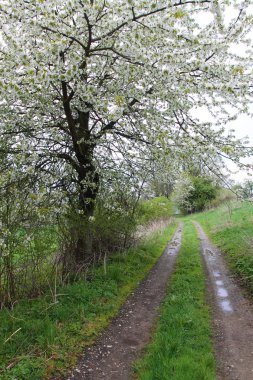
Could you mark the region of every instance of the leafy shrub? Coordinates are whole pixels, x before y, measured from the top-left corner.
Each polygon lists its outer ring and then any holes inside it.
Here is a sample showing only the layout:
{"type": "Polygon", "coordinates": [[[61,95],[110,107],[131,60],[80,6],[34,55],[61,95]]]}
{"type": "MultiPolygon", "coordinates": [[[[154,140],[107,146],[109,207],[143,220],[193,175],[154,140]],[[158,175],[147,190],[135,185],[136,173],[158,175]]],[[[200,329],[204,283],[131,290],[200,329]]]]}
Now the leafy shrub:
{"type": "Polygon", "coordinates": [[[217,188],[214,184],[212,178],[204,176],[191,176],[185,175],[177,184],[174,191],[173,198],[181,212],[184,214],[201,211],[207,206],[209,202],[215,198],[217,193],[217,188]]]}
{"type": "Polygon", "coordinates": [[[193,188],[190,192],[188,196],[188,200],[189,202],[192,206],[192,211],[194,212],[199,211],[203,211],[206,205],[213,199],[214,199],[217,193],[217,187],[213,184],[213,180],[210,178],[197,176],[199,177],[192,177],[193,188]]]}
{"type": "Polygon", "coordinates": [[[163,196],[159,197],[156,197],[152,199],[147,200],[140,202],[139,206],[138,207],[138,220],[139,224],[144,225],[149,223],[155,220],[166,218],[169,218],[173,213],[173,206],[171,201],[167,198],[163,196]]]}
{"type": "Polygon", "coordinates": [[[217,190],[216,197],[210,201],[209,202],[207,206],[208,210],[210,208],[215,208],[222,204],[226,203],[230,203],[236,200],[236,194],[235,194],[230,190],[225,188],[221,188],[217,190]]]}

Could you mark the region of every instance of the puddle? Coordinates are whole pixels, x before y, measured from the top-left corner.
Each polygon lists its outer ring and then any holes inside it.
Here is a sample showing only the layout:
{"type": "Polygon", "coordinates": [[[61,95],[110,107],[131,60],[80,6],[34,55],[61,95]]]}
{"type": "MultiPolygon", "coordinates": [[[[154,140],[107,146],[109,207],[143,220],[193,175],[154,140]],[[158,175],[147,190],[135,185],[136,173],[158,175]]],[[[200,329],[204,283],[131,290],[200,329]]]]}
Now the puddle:
{"type": "Polygon", "coordinates": [[[177,249],[169,249],[167,252],[168,255],[173,255],[177,253],[177,249]]]}
{"type": "Polygon", "coordinates": [[[228,293],[226,289],[221,287],[219,287],[218,290],[218,296],[222,298],[226,298],[228,297],[228,293]]]}
{"type": "Polygon", "coordinates": [[[215,253],[211,250],[209,248],[205,248],[204,253],[204,255],[209,262],[215,262],[216,258],[215,253]]]}
{"type": "Polygon", "coordinates": [[[213,274],[213,281],[215,285],[215,290],[218,303],[223,313],[229,313],[233,312],[233,308],[230,301],[228,292],[225,286],[223,279],[223,275],[219,265],[219,252],[209,242],[207,238],[206,239],[200,230],[200,235],[202,242],[201,244],[202,248],[203,255],[206,261],[209,272],[213,274]]]}
{"type": "Polygon", "coordinates": [[[182,229],[178,229],[180,230],[177,230],[172,240],[168,244],[166,254],[169,255],[175,255],[177,254],[181,244],[181,235],[182,229]]]}
{"type": "Polygon", "coordinates": [[[221,307],[224,312],[232,312],[233,310],[233,309],[229,301],[228,300],[224,300],[220,302],[221,307]]]}

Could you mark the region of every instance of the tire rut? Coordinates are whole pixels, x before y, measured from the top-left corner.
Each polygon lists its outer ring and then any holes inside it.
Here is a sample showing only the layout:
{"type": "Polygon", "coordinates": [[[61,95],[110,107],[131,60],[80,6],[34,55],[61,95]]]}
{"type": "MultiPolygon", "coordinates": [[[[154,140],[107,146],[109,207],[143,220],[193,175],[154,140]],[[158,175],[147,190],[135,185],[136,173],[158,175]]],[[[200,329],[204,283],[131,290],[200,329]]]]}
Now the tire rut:
{"type": "Polygon", "coordinates": [[[221,253],[210,241],[199,224],[195,222],[201,244],[202,254],[207,275],[207,287],[208,297],[212,310],[215,348],[218,368],[218,380],[253,380],[253,309],[248,299],[244,297],[240,288],[227,268],[222,257],[221,253]]]}
{"type": "Polygon", "coordinates": [[[86,380],[128,380],[131,376],[131,371],[133,363],[137,358],[141,351],[149,341],[154,324],[158,314],[158,309],[165,296],[169,278],[173,270],[177,255],[180,249],[182,232],[182,224],[180,224],[175,234],[160,258],[145,278],[134,292],[123,305],[118,315],[112,321],[109,327],[103,332],[94,345],[86,349],[74,371],[65,379],[86,380]]]}

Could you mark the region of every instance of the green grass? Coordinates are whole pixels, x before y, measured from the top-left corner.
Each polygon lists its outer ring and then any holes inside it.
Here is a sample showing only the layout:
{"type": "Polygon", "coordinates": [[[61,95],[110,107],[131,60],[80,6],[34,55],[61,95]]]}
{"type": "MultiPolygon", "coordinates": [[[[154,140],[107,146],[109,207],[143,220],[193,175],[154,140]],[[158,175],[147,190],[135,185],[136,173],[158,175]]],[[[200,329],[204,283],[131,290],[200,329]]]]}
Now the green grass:
{"type": "Polygon", "coordinates": [[[145,225],[155,220],[163,218],[167,219],[168,217],[173,215],[173,205],[172,201],[167,198],[163,196],[159,196],[161,197],[157,197],[150,199],[141,201],[138,207],[138,223],[141,225],[145,225]]]}
{"type": "Polygon", "coordinates": [[[24,228],[18,228],[11,230],[7,255],[0,255],[0,304],[5,305],[23,298],[31,298],[48,292],[54,282],[54,278],[53,274],[55,270],[52,264],[56,253],[59,252],[59,233],[56,225],[41,225],[40,227],[36,226],[24,228]],[[8,266],[6,262],[7,257],[11,266],[15,292],[10,295],[6,279],[7,268],[8,266]]]}
{"type": "Polygon", "coordinates": [[[205,301],[205,284],[200,255],[200,250],[199,243],[194,226],[190,223],[186,222],[183,235],[183,240],[180,254],[177,260],[175,272],[173,273],[166,298],[160,310],[160,316],[154,336],[143,357],[137,361],[135,368],[136,372],[136,379],[141,380],[214,380],[215,378],[215,363],[212,344],[209,310],[205,301]]]}
{"type": "Polygon", "coordinates": [[[4,309],[0,313],[0,376],[1,380],[19,379],[36,380],[48,378],[53,374],[63,374],[67,368],[74,365],[78,354],[86,346],[91,344],[101,330],[107,326],[111,318],[115,315],[126,298],[144,277],[148,271],[154,264],[161,254],[168,241],[172,236],[176,228],[175,224],[170,226],[161,234],[157,234],[126,254],[119,254],[111,256],[108,263],[106,276],[102,265],[95,268],[89,281],[81,281],[57,290],[57,303],[53,303],[49,296],[34,300],[27,300],[18,302],[12,311],[4,309]]]}
{"type": "Polygon", "coordinates": [[[218,208],[204,213],[193,215],[192,218],[200,222],[204,229],[211,239],[221,250],[224,254],[225,258],[233,272],[237,274],[244,282],[250,291],[253,292],[253,202],[246,202],[242,203],[234,203],[228,209],[228,204],[218,208]]]}
{"type": "Polygon", "coordinates": [[[42,257],[51,257],[59,248],[59,239],[57,226],[53,225],[44,225],[39,227],[21,228],[11,231],[15,244],[12,252],[15,264],[17,265],[26,257],[34,257],[35,252],[42,257]],[[25,238],[30,235],[32,236],[31,240],[29,244],[25,241],[25,238]]]}

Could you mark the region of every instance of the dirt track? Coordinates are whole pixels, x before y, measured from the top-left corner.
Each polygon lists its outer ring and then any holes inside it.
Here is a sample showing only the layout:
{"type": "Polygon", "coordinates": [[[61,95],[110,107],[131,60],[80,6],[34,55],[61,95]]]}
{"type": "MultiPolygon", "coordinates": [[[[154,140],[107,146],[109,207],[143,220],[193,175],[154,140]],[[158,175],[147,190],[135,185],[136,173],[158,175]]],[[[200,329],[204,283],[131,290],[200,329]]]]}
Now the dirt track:
{"type": "MultiPolygon", "coordinates": [[[[127,380],[131,378],[132,365],[150,339],[153,326],[158,315],[158,308],[165,295],[169,278],[173,270],[177,255],[180,249],[182,230],[181,224],[161,257],[148,275],[122,307],[118,316],[114,318],[110,326],[98,339],[96,343],[85,351],[74,371],[65,380],[127,380]]],[[[244,296],[242,291],[227,268],[220,252],[209,240],[198,223],[195,223],[201,242],[203,260],[206,274],[207,296],[211,308],[213,320],[213,332],[216,358],[218,367],[217,380],[253,380],[253,308],[248,299],[244,296]]]]}
{"type": "Polygon", "coordinates": [[[200,225],[195,223],[198,230],[207,276],[207,282],[208,296],[212,309],[216,356],[218,365],[218,380],[253,380],[253,309],[251,304],[243,295],[241,290],[229,272],[218,249],[212,244],[204,233],[200,225]]]}
{"type": "Polygon", "coordinates": [[[180,224],[172,240],[168,245],[163,254],[146,278],[139,286],[123,306],[118,316],[114,319],[109,327],[98,339],[95,345],[85,351],[77,367],[66,379],[87,380],[129,380],[133,363],[149,340],[158,312],[158,308],[165,295],[169,278],[172,272],[178,252],[180,248],[182,231],[182,227],[180,224]]]}

